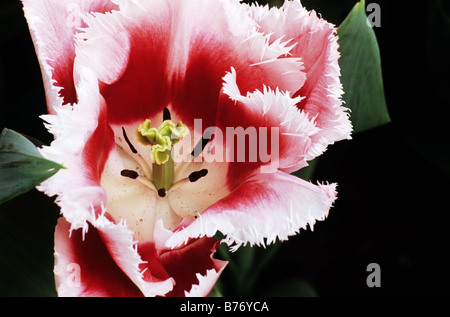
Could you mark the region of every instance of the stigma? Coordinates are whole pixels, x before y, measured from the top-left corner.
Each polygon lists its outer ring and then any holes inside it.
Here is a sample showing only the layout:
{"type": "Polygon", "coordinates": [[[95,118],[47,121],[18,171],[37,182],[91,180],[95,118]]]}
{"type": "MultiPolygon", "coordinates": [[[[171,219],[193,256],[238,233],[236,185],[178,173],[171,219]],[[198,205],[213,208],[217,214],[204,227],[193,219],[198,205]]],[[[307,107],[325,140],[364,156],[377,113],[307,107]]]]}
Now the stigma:
{"type": "Polygon", "coordinates": [[[179,140],[189,134],[189,129],[181,121],[176,124],[171,120],[170,112],[165,107],[164,114],[164,119],[159,128],[151,127],[151,121],[147,118],[137,129],[137,138],[142,144],[151,146],[150,155],[152,166],[152,181],[158,191],[160,197],[164,197],[166,190],[169,190],[173,184],[174,174],[173,148],[179,141],[179,140]]]}

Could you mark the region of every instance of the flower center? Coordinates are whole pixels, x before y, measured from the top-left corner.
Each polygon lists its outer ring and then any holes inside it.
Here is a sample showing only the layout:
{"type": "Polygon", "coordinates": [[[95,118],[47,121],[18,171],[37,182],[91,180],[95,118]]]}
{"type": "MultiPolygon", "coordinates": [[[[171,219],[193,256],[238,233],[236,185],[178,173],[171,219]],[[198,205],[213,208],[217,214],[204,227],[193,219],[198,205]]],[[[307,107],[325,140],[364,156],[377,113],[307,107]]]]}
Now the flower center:
{"type": "Polygon", "coordinates": [[[135,122],[123,125],[112,125],[116,144],[116,150],[111,152],[103,170],[101,178],[101,185],[104,189],[108,198],[106,208],[110,216],[116,221],[126,220],[127,225],[135,234],[134,238],[139,241],[148,241],[153,239],[153,232],[156,222],[162,219],[165,229],[174,230],[181,224],[185,225],[196,218],[209,207],[230,193],[227,183],[228,164],[216,162],[208,162],[196,159],[199,154],[205,148],[206,142],[203,138],[198,140],[195,134],[191,134],[186,126],[171,116],[167,108],[162,117],[158,115],[142,122],[135,122]],[[154,126],[155,122],[162,123],[158,126],[154,126]]]}
{"type": "Polygon", "coordinates": [[[165,191],[171,188],[173,184],[174,174],[173,146],[178,143],[180,139],[189,133],[188,127],[179,121],[177,125],[169,119],[165,119],[159,128],[150,127],[151,121],[148,119],[138,126],[137,133],[138,140],[145,145],[151,145],[150,155],[152,163],[152,180],[160,196],[165,196],[165,191]]]}

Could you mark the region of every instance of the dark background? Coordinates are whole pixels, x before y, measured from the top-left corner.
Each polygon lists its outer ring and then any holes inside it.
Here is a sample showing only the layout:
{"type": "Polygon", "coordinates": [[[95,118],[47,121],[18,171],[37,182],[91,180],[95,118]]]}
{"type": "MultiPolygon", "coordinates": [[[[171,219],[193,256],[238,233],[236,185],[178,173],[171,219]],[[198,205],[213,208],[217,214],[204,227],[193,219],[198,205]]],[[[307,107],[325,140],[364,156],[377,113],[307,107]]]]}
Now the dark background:
{"type": "MultiPolygon", "coordinates": [[[[386,99],[392,121],[388,124],[353,136],[353,140],[335,143],[319,160],[313,180],[337,182],[339,196],[327,219],[316,224],[314,231],[302,230],[300,234],[283,243],[274,257],[262,271],[251,294],[256,295],[270,294],[280,282],[298,280],[305,285],[310,295],[329,296],[352,296],[379,295],[383,296],[448,295],[448,229],[450,164],[449,117],[445,115],[450,104],[449,56],[450,30],[450,1],[377,1],[381,8],[381,27],[374,29],[379,42],[386,99]],[[366,286],[367,265],[374,262],[381,266],[381,288],[370,288],[366,286]]],[[[53,260],[53,230],[59,211],[50,198],[34,190],[0,206],[0,296],[35,296],[54,295],[52,266],[53,260]]],[[[34,137],[49,145],[51,139],[38,116],[46,112],[45,99],[39,66],[20,4],[17,0],[2,0],[0,7],[0,129],[6,127],[34,137]]],[[[339,25],[357,1],[303,0],[303,5],[320,13],[326,19],[339,25]]]]}

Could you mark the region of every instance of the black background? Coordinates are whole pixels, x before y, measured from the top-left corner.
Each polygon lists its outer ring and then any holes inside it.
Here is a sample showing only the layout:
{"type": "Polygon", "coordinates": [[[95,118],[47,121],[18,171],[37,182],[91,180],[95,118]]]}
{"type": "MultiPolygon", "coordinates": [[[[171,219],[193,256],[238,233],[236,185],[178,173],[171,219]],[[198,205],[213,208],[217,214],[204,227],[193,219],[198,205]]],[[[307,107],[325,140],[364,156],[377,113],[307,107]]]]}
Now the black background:
{"type": "MultiPolygon", "coordinates": [[[[448,295],[448,229],[450,164],[449,117],[445,115],[450,104],[449,56],[450,30],[450,2],[442,0],[411,2],[410,1],[377,1],[381,8],[381,27],[374,29],[379,42],[386,99],[392,121],[388,124],[353,136],[353,140],[335,143],[320,159],[313,180],[337,182],[339,196],[327,219],[316,224],[313,232],[306,230],[284,243],[275,257],[262,272],[251,295],[263,295],[283,281],[297,279],[305,281],[318,296],[372,296],[448,295]],[[381,288],[370,288],[366,286],[367,265],[374,262],[381,266],[381,288]]],[[[0,206],[0,296],[41,296],[51,294],[52,290],[39,282],[52,280],[53,247],[52,234],[58,211],[51,199],[34,190],[0,206]],[[36,259],[45,265],[38,267],[32,266],[36,259]]],[[[39,65],[18,0],[2,0],[0,8],[0,128],[6,127],[34,137],[49,145],[51,139],[38,116],[46,112],[45,99],[39,65]]],[[[356,1],[303,0],[303,5],[321,13],[323,17],[339,26],[356,1]]]]}

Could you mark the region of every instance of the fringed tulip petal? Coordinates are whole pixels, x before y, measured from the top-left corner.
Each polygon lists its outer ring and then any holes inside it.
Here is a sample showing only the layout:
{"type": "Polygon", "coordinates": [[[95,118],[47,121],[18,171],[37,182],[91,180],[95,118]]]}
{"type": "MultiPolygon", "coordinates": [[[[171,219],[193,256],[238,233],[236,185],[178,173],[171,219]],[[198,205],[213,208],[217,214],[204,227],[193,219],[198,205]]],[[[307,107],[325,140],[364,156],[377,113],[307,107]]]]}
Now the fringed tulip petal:
{"type": "Polygon", "coordinates": [[[24,6],[24,10],[31,33],[41,68],[49,112],[54,114],[54,107],[64,104],[73,104],[77,102],[76,83],[74,79],[74,62],[76,55],[75,36],[85,24],[83,20],[86,15],[95,12],[108,12],[119,8],[112,1],[106,0],[95,0],[91,1],[81,0],[43,0],[39,1],[33,0],[22,0],[24,6]]]}
{"type": "MultiPolygon", "coordinates": [[[[250,14],[258,24],[262,32],[270,34],[275,38],[283,36],[296,45],[290,51],[293,57],[301,57],[307,78],[303,86],[293,96],[301,96],[302,100],[298,104],[298,108],[302,110],[315,120],[320,131],[312,139],[312,144],[306,160],[311,160],[325,151],[328,145],[340,140],[349,139],[352,129],[347,108],[342,107],[341,97],[343,93],[342,86],[339,79],[340,75],[340,68],[338,62],[339,56],[338,45],[335,27],[323,19],[318,17],[315,11],[308,11],[297,1],[286,1],[282,7],[269,9],[267,6],[263,7],[254,4],[249,7],[250,14]]],[[[291,171],[296,169],[289,169],[285,171],[291,171]]]]}
{"type": "Polygon", "coordinates": [[[247,179],[228,196],[210,207],[197,219],[187,227],[181,229],[168,239],[167,246],[174,247],[193,238],[208,237],[215,235],[218,231],[225,235],[224,241],[236,249],[240,246],[248,243],[252,245],[264,245],[274,243],[276,239],[285,240],[290,236],[298,233],[301,228],[306,229],[308,225],[312,228],[317,220],[324,220],[328,214],[329,210],[336,198],[336,184],[313,184],[282,172],[278,172],[270,174],[257,174],[247,179]]]}

